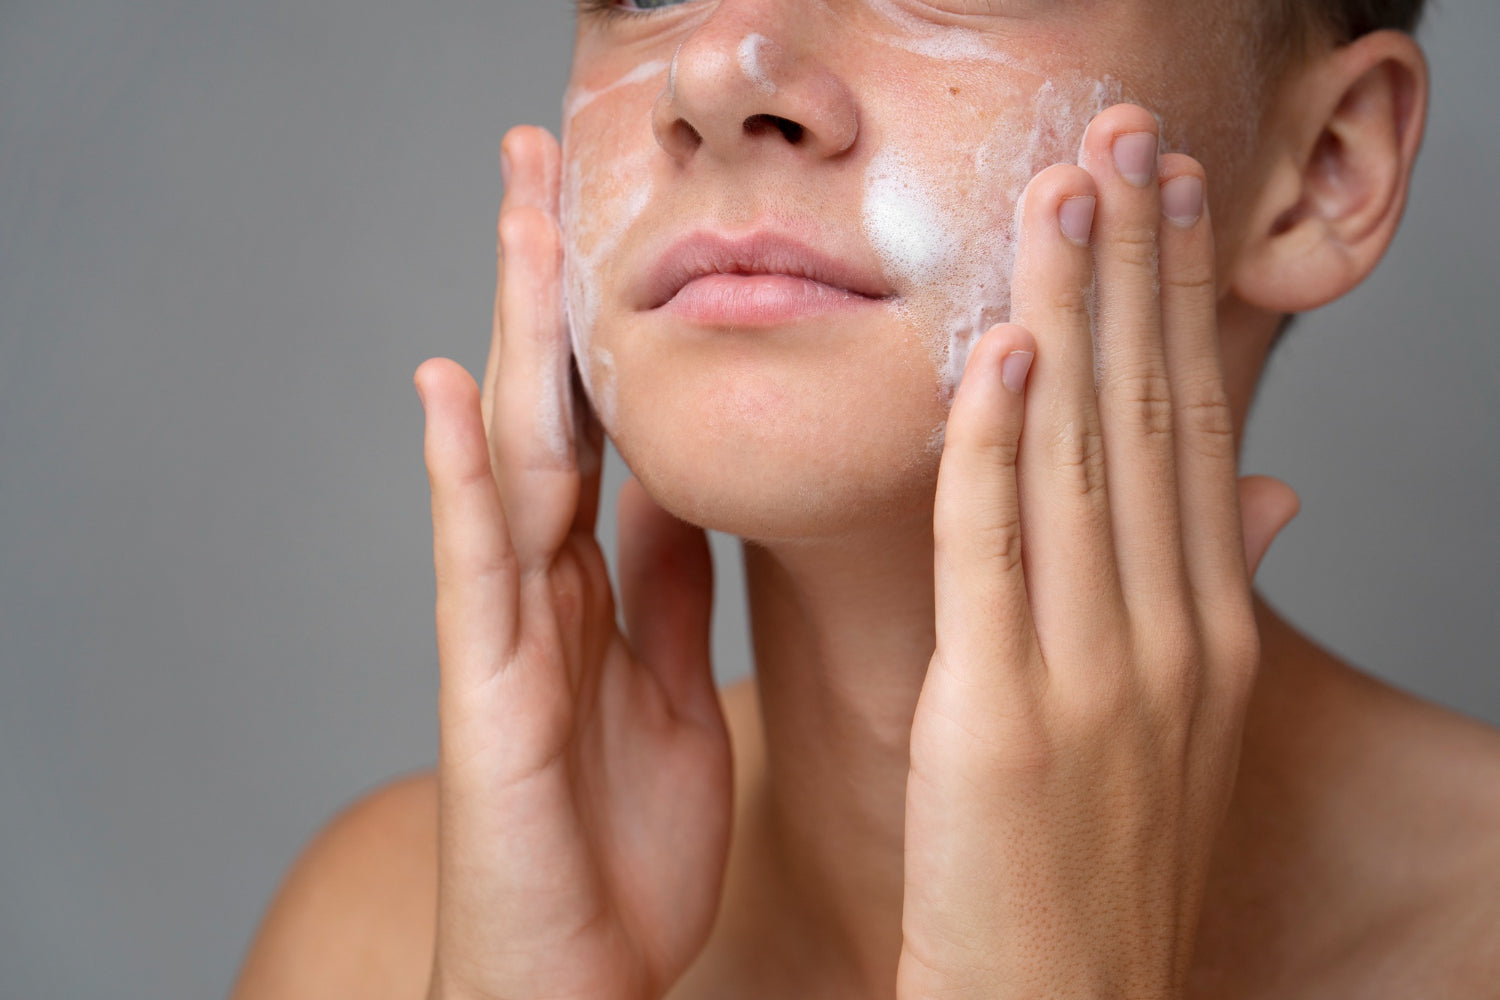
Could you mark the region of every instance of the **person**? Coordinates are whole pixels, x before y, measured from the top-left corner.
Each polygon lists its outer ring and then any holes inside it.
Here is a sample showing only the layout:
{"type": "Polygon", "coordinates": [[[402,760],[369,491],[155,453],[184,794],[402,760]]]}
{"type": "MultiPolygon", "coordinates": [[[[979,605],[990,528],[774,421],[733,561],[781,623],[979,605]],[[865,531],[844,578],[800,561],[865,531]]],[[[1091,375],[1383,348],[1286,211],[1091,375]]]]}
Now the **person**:
{"type": "Polygon", "coordinates": [[[1414,30],[1421,0],[1178,0],[980,5],[933,0],[588,0],[581,4],[562,141],[525,126],[505,137],[495,334],[482,388],[454,362],[432,358],[416,371],[432,490],[440,685],[440,764],[354,802],[316,837],[290,871],[246,957],[234,996],[498,998],[967,997],[1494,997],[1500,977],[1500,733],[1371,678],[1299,634],[1251,590],[1255,567],[1298,503],[1288,484],[1237,474],[1238,445],[1258,378],[1287,318],[1342,296],[1370,275],[1399,224],[1421,139],[1429,84],[1414,30]],[[718,692],[707,664],[712,575],[702,527],[743,537],[756,672],[718,692]],[[634,474],[618,497],[621,624],[595,529],[600,449],[606,432],[634,474]]]}

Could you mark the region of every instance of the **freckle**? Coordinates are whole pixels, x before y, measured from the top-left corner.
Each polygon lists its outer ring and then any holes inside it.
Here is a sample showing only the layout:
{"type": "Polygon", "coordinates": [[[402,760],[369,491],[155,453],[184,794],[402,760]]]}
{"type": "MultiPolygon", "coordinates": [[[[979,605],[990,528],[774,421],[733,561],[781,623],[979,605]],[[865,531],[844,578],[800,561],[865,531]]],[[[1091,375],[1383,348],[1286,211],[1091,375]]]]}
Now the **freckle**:
{"type": "Polygon", "coordinates": [[[960,88],[956,86],[951,86],[948,88],[950,95],[956,96],[960,94],[960,88]]]}

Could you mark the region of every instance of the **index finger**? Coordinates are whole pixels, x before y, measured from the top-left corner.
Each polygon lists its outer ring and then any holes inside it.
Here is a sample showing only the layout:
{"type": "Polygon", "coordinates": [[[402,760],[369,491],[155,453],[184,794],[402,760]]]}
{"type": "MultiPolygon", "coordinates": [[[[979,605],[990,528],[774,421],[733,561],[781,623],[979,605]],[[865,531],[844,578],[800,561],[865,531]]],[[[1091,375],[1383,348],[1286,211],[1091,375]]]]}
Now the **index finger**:
{"type": "Polygon", "coordinates": [[[425,410],[424,452],[432,496],[437,632],[443,687],[461,691],[471,689],[506,659],[516,640],[519,616],[515,558],[492,472],[473,378],[452,360],[436,358],[424,362],[413,376],[425,410]]]}

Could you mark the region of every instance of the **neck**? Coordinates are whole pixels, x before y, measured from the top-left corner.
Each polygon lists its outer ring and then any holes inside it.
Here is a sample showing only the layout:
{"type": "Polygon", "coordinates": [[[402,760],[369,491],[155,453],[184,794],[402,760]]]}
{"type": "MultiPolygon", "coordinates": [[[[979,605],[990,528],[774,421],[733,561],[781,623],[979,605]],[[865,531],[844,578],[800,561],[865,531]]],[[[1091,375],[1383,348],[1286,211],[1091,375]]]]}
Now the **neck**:
{"type": "Polygon", "coordinates": [[[779,915],[807,925],[786,928],[787,936],[806,947],[821,976],[832,976],[853,995],[881,996],[895,980],[895,963],[900,951],[905,795],[910,730],[917,700],[934,647],[933,552],[930,517],[879,532],[881,537],[810,545],[745,546],[745,564],[765,747],[765,780],[759,815],[793,914],[779,915]]]}

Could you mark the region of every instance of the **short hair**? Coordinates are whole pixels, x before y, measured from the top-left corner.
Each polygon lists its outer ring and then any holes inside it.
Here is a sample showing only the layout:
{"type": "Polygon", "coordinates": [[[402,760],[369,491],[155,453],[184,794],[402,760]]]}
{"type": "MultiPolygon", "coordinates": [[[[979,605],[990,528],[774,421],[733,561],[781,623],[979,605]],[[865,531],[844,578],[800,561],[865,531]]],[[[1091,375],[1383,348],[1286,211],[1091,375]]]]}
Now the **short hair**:
{"type": "Polygon", "coordinates": [[[1314,25],[1328,31],[1336,42],[1347,42],[1377,30],[1394,29],[1410,33],[1415,31],[1425,5],[1425,0],[1279,0],[1281,4],[1304,12],[1314,25]]]}
{"type": "Polygon", "coordinates": [[[1285,66],[1304,54],[1314,41],[1325,41],[1340,46],[1377,30],[1392,29],[1414,34],[1425,7],[1427,0],[1249,0],[1253,4],[1265,4],[1267,36],[1264,40],[1270,64],[1285,66]]]}

